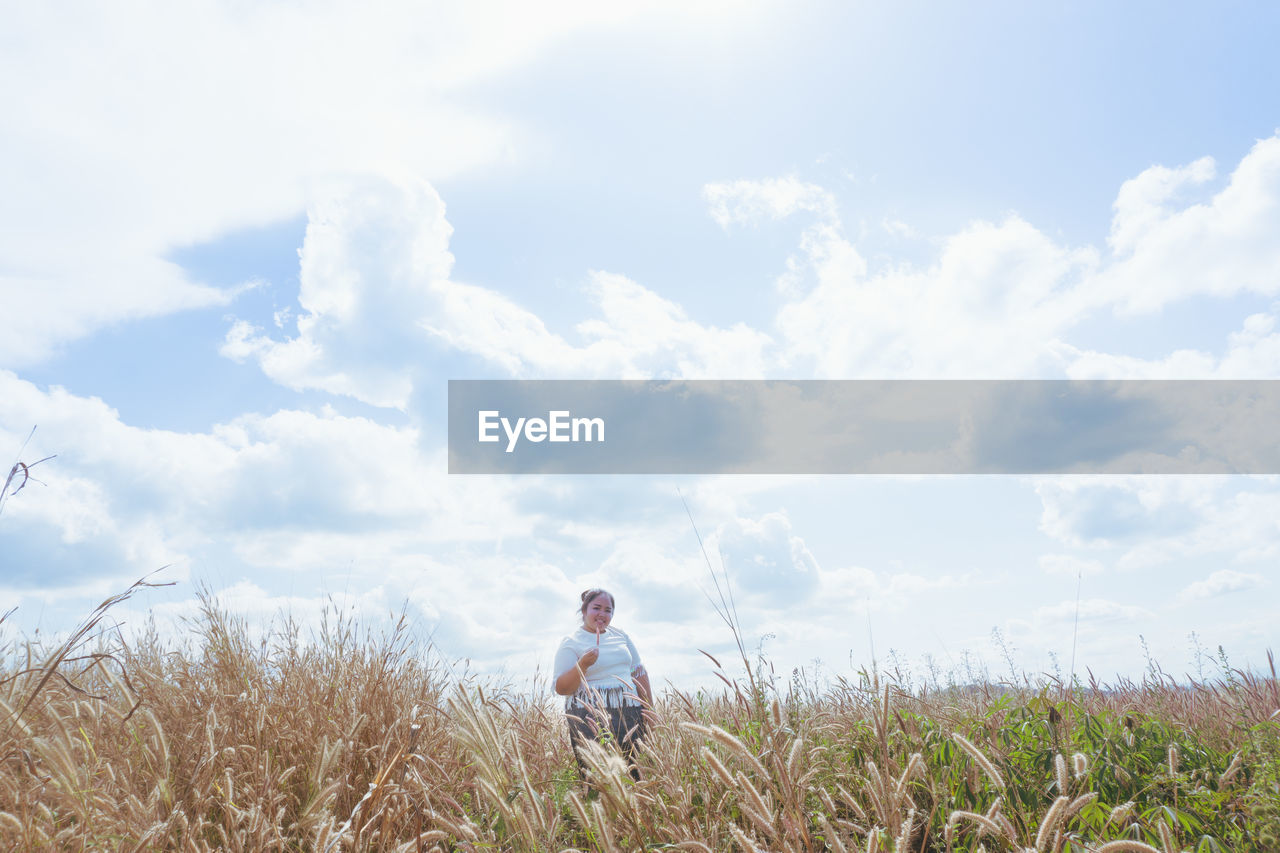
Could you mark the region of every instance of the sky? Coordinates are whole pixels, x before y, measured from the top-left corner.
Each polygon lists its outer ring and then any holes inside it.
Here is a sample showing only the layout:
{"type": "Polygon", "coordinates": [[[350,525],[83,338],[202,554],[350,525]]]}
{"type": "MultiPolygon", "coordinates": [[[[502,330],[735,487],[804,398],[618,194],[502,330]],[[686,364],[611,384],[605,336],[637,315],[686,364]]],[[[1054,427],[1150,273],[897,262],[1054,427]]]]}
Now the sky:
{"type": "Polygon", "coordinates": [[[558,640],[573,628],[579,591],[605,585],[658,686],[716,686],[708,650],[734,675],[733,636],[711,604],[712,569],[731,582],[744,645],[780,679],[852,677],[876,663],[919,681],[1030,673],[1139,677],[1152,660],[1180,677],[1262,665],[1279,640],[1280,480],[1273,476],[449,476],[445,398],[449,379],[1280,379],[1280,60],[1271,44],[1280,10],[1268,3],[763,2],[491,2],[6,4],[0,58],[0,449],[15,462],[48,459],[0,511],[0,614],[0,636],[56,636],[144,574],[173,586],[145,591],[112,612],[127,634],[148,623],[179,637],[204,591],[258,632],[290,616],[310,631],[329,607],[377,627],[401,611],[446,661],[543,690],[558,640]]]}

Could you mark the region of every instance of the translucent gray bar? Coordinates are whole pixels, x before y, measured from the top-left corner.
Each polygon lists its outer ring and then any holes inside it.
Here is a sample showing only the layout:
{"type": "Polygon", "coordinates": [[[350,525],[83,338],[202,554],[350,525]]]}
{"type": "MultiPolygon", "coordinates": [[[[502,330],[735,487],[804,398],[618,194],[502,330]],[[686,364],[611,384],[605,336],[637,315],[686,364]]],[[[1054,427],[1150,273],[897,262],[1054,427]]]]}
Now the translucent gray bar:
{"type": "Polygon", "coordinates": [[[1280,381],[1076,381],[860,380],[842,381],[633,381],[453,380],[449,382],[449,473],[460,474],[1280,474],[1280,381]]]}

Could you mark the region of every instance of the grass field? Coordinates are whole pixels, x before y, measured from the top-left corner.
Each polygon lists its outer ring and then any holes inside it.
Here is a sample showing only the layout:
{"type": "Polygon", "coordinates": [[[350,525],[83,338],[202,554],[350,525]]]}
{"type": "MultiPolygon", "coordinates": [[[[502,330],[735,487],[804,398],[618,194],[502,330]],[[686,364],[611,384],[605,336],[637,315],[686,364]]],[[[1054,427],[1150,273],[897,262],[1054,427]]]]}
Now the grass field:
{"type": "Polygon", "coordinates": [[[561,713],[550,701],[466,677],[452,677],[414,642],[406,623],[373,635],[337,617],[312,638],[285,620],[259,641],[206,596],[203,615],[177,645],[151,636],[126,644],[100,634],[108,609],[130,593],[105,602],[61,647],[47,650],[10,637],[0,672],[0,850],[490,850],[1051,851],[1280,851],[1280,689],[1274,672],[1250,673],[1224,668],[1212,679],[1178,684],[1154,671],[1141,683],[1070,685],[1039,681],[914,688],[877,674],[810,688],[797,679],[777,691],[746,670],[716,694],[664,694],[641,761],[642,782],[633,784],[621,759],[603,748],[593,758],[595,784],[589,793],[578,782],[561,713]]]}

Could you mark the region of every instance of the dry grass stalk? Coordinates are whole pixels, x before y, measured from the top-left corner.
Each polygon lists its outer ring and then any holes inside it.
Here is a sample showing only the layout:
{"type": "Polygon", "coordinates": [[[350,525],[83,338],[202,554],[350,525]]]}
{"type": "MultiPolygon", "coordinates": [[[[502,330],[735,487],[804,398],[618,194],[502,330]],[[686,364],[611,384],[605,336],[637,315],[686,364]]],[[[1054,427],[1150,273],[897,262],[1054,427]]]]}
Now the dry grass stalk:
{"type": "Polygon", "coordinates": [[[1044,816],[1035,840],[1034,848],[1038,852],[1044,850],[1063,818],[1063,814],[1070,801],[1069,797],[1059,796],[1054,801],[1044,816]]]}
{"type": "MultiPolygon", "coordinates": [[[[939,700],[899,690],[838,685],[826,694],[744,705],[735,695],[667,698],[640,754],[643,782],[633,784],[619,755],[602,749],[588,758],[597,800],[588,803],[579,793],[562,715],[547,703],[466,677],[446,678],[397,630],[367,636],[340,618],[307,643],[289,628],[261,639],[210,601],[194,627],[200,641],[175,652],[152,638],[107,648],[111,657],[74,662],[84,649],[58,658],[58,674],[45,678],[44,665],[59,652],[17,647],[0,673],[0,849],[221,850],[515,851],[636,849],[656,845],[696,851],[767,848],[772,851],[935,850],[969,832],[969,848],[1027,850],[1033,834],[1043,849],[1150,850],[1137,842],[1108,840],[1136,825],[1146,832],[1160,831],[1147,815],[1151,797],[1115,808],[1103,828],[1093,816],[1068,836],[1072,820],[1103,799],[1087,788],[1088,760],[1061,744],[1048,773],[1031,773],[1000,745],[990,698],[971,691],[939,700]],[[973,763],[957,774],[938,762],[950,730],[983,731],[983,751],[955,736],[973,763]],[[1056,782],[1065,801],[1026,804],[1056,782]],[[950,815],[938,806],[949,796],[970,797],[950,815]],[[982,772],[992,785],[968,786],[982,772]]],[[[1170,730],[1196,733],[1212,746],[1217,776],[1189,748],[1168,762],[1152,784],[1246,784],[1255,774],[1240,727],[1264,724],[1277,698],[1270,679],[1240,679],[1241,688],[1187,698],[1185,689],[1164,685],[1078,692],[1076,714],[1164,714],[1170,730]]]]}
{"type": "Polygon", "coordinates": [[[970,756],[983,770],[997,789],[1003,790],[1005,786],[1004,779],[994,765],[975,745],[962,735],[953,732],[952,737],[970,756]]]}

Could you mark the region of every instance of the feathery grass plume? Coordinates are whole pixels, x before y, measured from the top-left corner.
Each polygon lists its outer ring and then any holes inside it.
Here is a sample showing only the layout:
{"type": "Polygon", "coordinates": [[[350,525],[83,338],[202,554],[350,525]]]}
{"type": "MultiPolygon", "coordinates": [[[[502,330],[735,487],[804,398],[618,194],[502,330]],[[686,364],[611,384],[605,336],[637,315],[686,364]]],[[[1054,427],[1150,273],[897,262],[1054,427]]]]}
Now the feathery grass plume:
{"type": "Polygon", "coordinates": [[[577,792],[571,791],[567,794],[566,798],[582,830],[589,832],[592,830],[592,823],[588,816],[581,798],[577,792]]]}
{"type": "Polygon", "coordinates": [[[855,798],[841,785],[838,782],[835,786],[836,790],[840,797],[842,802],[846,805],[857,815],[858,819],[865,822],[867,819],[867,815],[865,811],[855,798]]]}
{"type": "Polygon", "coordinates": [[[1064,824],[1068,820],[1087,806],[1098,799],[1098,794],[1095,790],[1081,795],[1073,800],[1066,806],[1061,819],[1064,824]]]}
{"type": "Polygon", "coordinates": [[[962,735],[957,732],[953,732],[952,737],[986,773],[996,788],[1004,790],[1006,786],[1003,778],[994,765],[975,745],[962,735]]]}
{"type": "Polygon", "coordinates": [[[873,827],[871,831],[868,833],[866,845],[865,849],[865,853],[880,853],[880,849],[881,841],[879,827],[873,827]]]}
{"type": "Polygon", "coordinates": [[[1034,847],[1037,852],[1044,850],[1047,843],[1051,840],[1052,836],[1062,818],[1063,811],[1070,802],[1069,798],[1065,796],[1058,796],[1045,814],[1035,840],[1034,847]]]}
{"type": "Polygon", "coordinates": [[[906,851],[914,830],[914,823],[916,815],[916,810],[914,807],[909,809],[898,834],[895,840],[895,851],[906,851]]]}
{"type": "Polygon", "coordinates": [[[944,838],[949,848],[953,844],[955,833],[959,824],[963,821],[975,824],[978,828],[978,837],[981,838],[985,833],[999,838],[1003,834],[1000,825],[986,815],[968,811],[958,810],[952,812],[948,818],[944,831],[944,838]]]}
{"type": "Polygon", "coordinates": [[[867,791],[872,801],[872,807],[881,821],[886,823],[892,808],[886,779],[874,762],[870,760],[866,761],[867,772],[867,791]]]}
{"type": "Polygon", "coordinates": [[[766,778],[769,774],[759,760],[747,747],[742,741],[726,730],[717,725],[710,728],[712,738],[725,746],[748,763],[755,772],[762,778],[766,778]]]}
{"type": "Polygon", "coordinates": [[[776,836],[777,832],[773,825],[775,817],[773,807],[744,774],[740,772],[736,776],[739,788],[745,794],[745,801],[742,805],[751,807],[743,809],[758,825],[760,829],[770,836],[776,836]]]}
{"type": "Polygon", "coordinates": [[[1088,770],[1088,760],[1086,754],[1077,751],[1073,756],[1073,772],[1074,778],[1079,779],[1083,778],[1086,774],[1088,770]]]}
{"type": "Polygon", "coordinates": [[[786,763],[786,771],[791,780],[798,780],[800,775],[799,771],[800,765],[800,761],[804,751],[804,744],[802,738],[796,737],[793,741],[789,751],[786,763]]]}
{"type": "Polygon", "coordinates": [[[1128,801],[1114,807],[1111,812],[1107,823],[1124,823],[1129,818],[1135,807],[1135,801],[1128,801]]]}
{"type": "Polygon", "coordinates": [[[761,850],[749,836],[739,827],[735,824],[730,824],[729,829],[732,836],[740,848],[748,853],[757,853],[761,850]]]}
{"type": "Polygon", "coordinates": [[[994,800],[984,816],[996,827],[992,834],[1005,837],[1012,843],[1017,840],[1017,830],[1012,823],[1002,812],[1004,797],[1000,796],[994,800]]]}
{"type": "Polygon", "coordinates": [[[1161,821],[1157,823],[1157,828],[1165,853],[1177,853],[1175,839],[1173,833],[1169,827],[1165,822],[1161,821]]]}
{"type": "Polygon", "coordinates": [[[736,785],[735,781],[729,772],[712,751],[706,746],[700,747],[700,754],[712,769],[716,776],[728,787],[732,788],[736,785]]]}
{"type": "Polygon", "coordinates": [[[1068,786],[1067,766],[1063,755],[1059,753],[1055,755],[1054,761],[1055,777],[1058,789],[1060,795],[1066,795],[1068,786]]]}
{"type": "Polygon", "coordinates": [[[848,853],[847,848],[840,837],[838,833],[826,815],[818,815],[818,822],[823,834],[824,840],[829,848],[837,853],[848,853]]]}
{"type": "Polygon", "coordinates": [[[1226,786],[1235,777],[1242,766],[1241,753],[1237,752],[1226,770],[1220,776],[1218,781],[1220,786],[1226,786]]]}
{"type": "Polygon", "coordinates": [[[924,778],[926,771],[925,764],[921,753],[917,752],[911,754],[894,788],[893,797],[896,802],[900,802],[906,795],[906,789],[909,782],[916,778],[924,778]]]}
{"type": "Polygon", "coordinates": [[[1179,756],[1176,745],[1171,744],[1168,748],[1167,759],[1168,767],[1170,776],[1176,776],[1179,756]]]}
{"type": "MultiPolygon", "coordinates": [[[[422,853],[434,850],[608,850],[592,805],[580,790],[561,714],[535,690],[533,698],[464,674],[443,680],[412,656],[395,659],[340,625],[312,643],[289,640],[288,630],[259,645],[248,627],[225,616],[206,618],[194,643],[175,651],[158,645],[106,646],[124,666],[64,663],[61,670],[84,694],[53,676],[20,720],[8,727],[49,653],[0,644],[0,849],[313,850],[422,853]],[[450,708],[447,698],[465,695],[473,700],[450,708]],[[356,810],[372,782],[375,793],[356,810]],[[337,841],[339,825],[356,815],[337,841]]],[[[951,828],[955,849],[1028,850],[1057,778],[1056,752],[1076,771],[1080,761],[1063,740],[1024,723],[1045,713],[1034,692],[892,693],[887,719],[881,681],[873,690],[835,688],[778,705],[785,727],[775,727],[768,705],[744,706],[733,694],[668,697],[675,710],[651,727],[644,743],[645,779],[637,784],[622,776],[622,760],[601,749],[598,801],[615,850],[631,851],[654,846],[700,851],[737,849],[731,824],[757,847],[783,852],[941,849],[952,808],[985,814],[992,827],[957,817],[951,828]],[[958,760],[951,730],[972,731],[1008,786],[995,790],[971,757],[958,760]],[[711,723],[733,733],[762,767],[757,769],[735,744],[716,743],[711,723]],[[741,771],[770,812],[766,814],[734,777],[741,771]]],[[[1070,799],[1058,816],[1044,848],[1151,850],[1131,843],[1101,847],[1133,830],[1134,814],[1159,813],[1171,796],[1166,752],[1176,730],[1181,776],[1230,793],[1250,774],[1258,736],[1248,729],[1266,721],[1276,702],[1274,678],[1237,672],[1233,687],[1188,693],[1174,684],[1079,688],[1060,708],[1096,720],[1105,737],[1132,737],[1134,746],[1109,758],[1097,792],[1067,776],[1070,799]],[[1106,813],[1117,790],[1135,801],[1106,813]],[[1160,762],[1141,761],[1153,748],[1160,762]]],[[[1186,806],[1218,849],[1259,849],[1229,809],[1208,810],[1189,798],[1186,806]]],[[[1140,823],[1159,847],[1157,821],[1140,823]]]]}
{"type": "Polygon", "coordinates": [[[615,843],[607,815],[602,804],[598,800],[591,803],[591,811],[600,839],[604,845],[604,849],[610,853],[619,853],[619,849],[615,843]]]}
{"type": "Polygon", "coordinates": [[[1162,853],[1159,849],[1139,841],[1133,840],[1116,840],[1108,842],[1097,848],[1097,853],[1162,853]]]}

